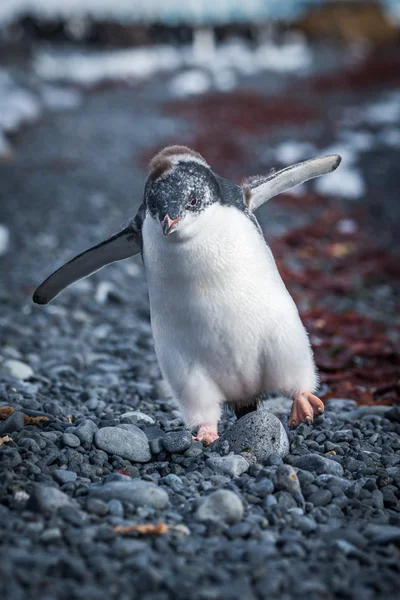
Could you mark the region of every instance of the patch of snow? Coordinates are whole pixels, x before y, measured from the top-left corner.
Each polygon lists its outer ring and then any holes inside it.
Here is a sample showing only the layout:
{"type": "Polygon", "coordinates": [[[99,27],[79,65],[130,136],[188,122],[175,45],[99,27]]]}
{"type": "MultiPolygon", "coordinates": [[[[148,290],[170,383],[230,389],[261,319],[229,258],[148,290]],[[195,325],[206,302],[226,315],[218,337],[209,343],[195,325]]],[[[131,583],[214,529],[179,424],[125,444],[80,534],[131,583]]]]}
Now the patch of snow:
{"type": "Polygon", "coordinates": [[[385,129],[378,134],[377,139],[383,144],[390,147],[399,148],[400,146],[400,129],[385,129]]]}
{"type": "Polygon", "coordinates": [[[0,256],[4,255],[8,251],[9,245],[9,241],[10,237],[8,228],[4,225],[0,223],[0,256]]]}
{"type": "Polygon", "coordinates": [[[336,228],[340,233],[345,234],[351,234],[355,233],[358,229],[358,224],[352,219],[345,218],[338,221],[336,228]]]}
{"type": "Polygon", "coordinates": [[[366,151],[370,150],[373,146],[374,142],[374,135],[367,131],[348,131],[343,132],[340,137],[347,143],[348,148],[355,151],[366,151]]]}
{"type": "Polygon", "coordinates": [[[345,165],[341,164],[340,168],[326,176],[316,179],[314,185],[316,191],[322,195],[336,195],[352,199],[357,199],[361,197],[365,194],[366,190],[364,179],[358,169],[350,165],[345,165]]]}
{"type": "Polygon", "coordinates": [[[43,105],[51,110],[70,110],[78,108],[82,102],[82,95],[77,91],[70,88],[64,88],[48,85],[42,85],[40,92],[43,105]]]}
{"type": "Polygon", "coordinates": [[[233,70],[234,69],[225,68],[227,69],[222,69],[213,73],[214,77],[214,83],[216,88],[222,91],[229,91],[233,89],[237,84],[237,78],[233,70]]]}
{"type": "Polygon", "coordinates": [[[115,287],[110,281],[103,281],[98,284],[95,294],[95,298],[96,302],[102,305],[106,303],[110,292],[114,291],[115,287]]]}
{"type": "Polygon", "coordinates": [[[363,116],[364,120],[369,123],[377,125],[392,124],[400,123],[400,91],[395,91],[388,94],[381,100],[366,106],[363,116]]]}
{"type": "Polygon", "coordinates": [[[270,42],[261,44],[255,53],[259,68],[262,69],[288,73],[296,73],[300,71],[306,70],[311,66],[312,60],[312,54],[310,49],[307,45],[302,37],[297,36],[289,38],[283,45],[276,45],[270,42]]]}
{"type": "Polygon", "coordinates": [[[313,158],[316,154],[316,149],[312,144],[305,142],[287,141],[278,145],[275,150],[275,158],[280,162],[286,166],[296,163],[304,159],[313,158]]]}
{"type": "Polygon", "coordinates": [[[255,50],[245,41],[235,39],[216,45],[208,43],[196,43],[190,46],[177,47],[160,45],[149,47],[101,51],[70,51],[40,50],[34,60],[35,73],[47,81],[62,81],[88,86],[93,86],[105,80],[121,80],[128,83],[150,78],[160,72],[174,72],[186,68],[187,72],[176,74],[170,85],[173,92],[178,95],[186,95],[204,93],[213,85],[218,89],[225,90],[232,89],[237,83],[237,74],[252,75],[264,70],[297,73],[309,66],[312,60],[312,54],[303,39],[290,37],[279,46],[275,45],[270,42],[261,44],[255,50]],[[213,81],[205,81],[207,77],[213,81]]]}
{"type": "Polygon", "coordinates": [[[212,84],[210,76],[202,70],[196,69],[192,69],[179,74],[174,77],[173,78],[170,83],[170,90],[174,95],[183,97],[185,96],[196,95],[204,93],[210,89],[212,84]]]}
{"type": "Polygon", "coordinates": [[[48,81],[68,81],[79,85],[93,86],[105,80],[115,80],[132,81],[146,79],[161,71],[172,71],[182,66],[182,59],[178,49],[170,46],[156,46],[149,48],[138,48],[108,51],[88,51],[52,52],[40,50],[34,61],[34,67],[37,75],[48,81]]]}

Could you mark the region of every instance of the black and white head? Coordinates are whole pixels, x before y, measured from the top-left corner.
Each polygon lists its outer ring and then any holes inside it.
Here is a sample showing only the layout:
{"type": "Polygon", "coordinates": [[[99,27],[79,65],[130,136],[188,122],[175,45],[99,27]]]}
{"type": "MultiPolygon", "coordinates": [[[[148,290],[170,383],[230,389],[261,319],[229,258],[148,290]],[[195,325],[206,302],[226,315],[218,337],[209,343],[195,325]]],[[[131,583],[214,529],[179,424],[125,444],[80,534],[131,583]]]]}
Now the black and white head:
{"type": "Polygon", "coordinates": [[[34,303],[47,304],[64,289],[76,281],[92,274],[108,264],[140,254],[143,242],[142,235],[143,219],[154,218],[160,225],[158,231],[172,241],[183,241],[192,237],[205,228],[220,205],[234,206],[254,219],[252,213],[270,198],[312,178],[332,172],[337,168],[341,160],[340,156],[334,155],[312,159],[264,176],[253,177],[242,185],[238,186],[214,173],[200,154],[183,146],[170,146],[158,153],[151,162],[142,205],[136,215],[123,230],[97,245],[78,255],[52,274],[38,287],[33,296],[34,303]]]}
{"type": "Polygon", "coordinates": [[[164,149],[153,158],[150,164],[150,170],[145,189],[145,202],[149,215],[160,223],[160,234],[168,236],[171,241],[183,241],[193,236],[207,226],[207,222],[211,219],[219,203],[227,202],[225,187],[229,187],[231,202],[235,197],[239,204],[243,207],[243,194],[240,188],[214,174],[203,157],[189,148],[182,146],[172,146],[164,149]]]}

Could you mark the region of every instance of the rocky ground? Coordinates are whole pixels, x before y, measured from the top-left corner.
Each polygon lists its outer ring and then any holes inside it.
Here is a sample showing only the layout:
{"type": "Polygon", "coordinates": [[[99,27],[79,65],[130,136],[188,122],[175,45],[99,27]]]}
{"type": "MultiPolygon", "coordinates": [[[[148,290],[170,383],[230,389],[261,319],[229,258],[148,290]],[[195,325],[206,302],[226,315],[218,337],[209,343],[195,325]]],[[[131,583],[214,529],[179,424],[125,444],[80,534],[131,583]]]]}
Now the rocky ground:
{"type": "Polygon", "coordinates": [[[287,76],[247,79],[240,93],[210,94],[194,100],[170,98],[165,81],[152,81],[133,88],[109,86],[83,93],[71,110],[45,112],[37,123],[23,130],[13,139],[14,161],[0,166],[2,194],[0,222],[3,226],[1,310],[0,417],[0,523],[2,548],[0,586],[3,599],[114,599],[123,600],[295,598],[365,600],[398,598],[400,553],[400,466],[399,353],[397,238],[393,225],[398,209],[396,142],[400,116],[393,107],[393,94],[398,93],[398,71],[378,56],[366,66],[328,78],[310,74],[294,89],[287,76]],[[139,206],[145,176],[143,165],[154,149],[172,141],[184,141],[200,150],[220,173],[235,179],[303,158],[303,153],[341,146],[345,169],[333,195],[315,187],[271,202],[259,216],[282,272],[308,326],[321,375],[326,411],[313,425],[287,431],[288,402],[283,399],[267,400],[264,409],[237,422],[230,413],[223,415],[220,441],[206,449],[184,429],[175,400],[167,397],[154,354],[145,279],[140,260],[112,266],[71,288],[48,307],[32,306],[30,298],[35,286],[61,262],[118,229],[139,206]]]}

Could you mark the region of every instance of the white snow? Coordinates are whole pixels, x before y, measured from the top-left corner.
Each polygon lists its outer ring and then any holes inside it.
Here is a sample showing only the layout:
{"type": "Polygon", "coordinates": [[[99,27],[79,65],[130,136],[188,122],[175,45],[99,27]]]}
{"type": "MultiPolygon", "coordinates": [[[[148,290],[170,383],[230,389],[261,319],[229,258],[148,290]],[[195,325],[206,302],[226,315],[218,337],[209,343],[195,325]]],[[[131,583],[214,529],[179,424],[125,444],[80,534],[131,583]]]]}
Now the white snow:
{"type": "Polygon", "coordinates": [[[157,45],[148,47],[101,51],[70,51],[40,50],[35,57],[34,66],[36,73],[45,80],[70,82],[86,86],[93,86],[105,80],[121,80],[127,82],[147,79],[161,72],[176,72],[182,69],[189,70],[175,76],[170,88],[179,95],[184,95],[181,90],[185,88],[186,94],[203,93],[213,85],[218,89],[231,89],[237,84],[237,75],[251,75],[270,70],[280,72],[300,73],[311,64],[312,55],[304,40],[300,38],[291,36],[279,46],[269,43],[263,43],[254,49],[246,42],[236,39],[217,45],[205,44],[202,50],[200,44],[179,47],[157,45]],[[211,82],[206,82],[206,77],[211,78],[211,82]]]}
{"type": "Polygon", "coordinates": [[[352,199],[357,199],[363,196],[366,192],[366,188],[364,180],[360,172],[357,168],[350,165],[345,165],[342,163],[338,169],[332,173],[324,177],[316,178],[314,185],[317,192],[323,195],[337,195],[352,199]]]}
{"type": "Polygon", "coordinates": [[[82,95],[76,90],[69,88],[63,88],[50,85],[42,85],[40,92],[43,105],[51,110],[70,110],[78,108],[82,102],[82,95]]]}
{"type": "Polygon", "coordinates": [[[387,146],[396,148],[400,148],[400,129],[391,128],[393,129],[385,129],[378,134],[377,139],[383,144],[387,146]]]}
{"type": "Polygon", "coordinates": [[[166,46],[155,46],[150,48],[137,48],[120,50],[89,52],[80,51],[60,52],[40,51],[35,58],[34,67],[37,74],[45,80],[52,81],[67,81],[77,84],[91,86],[105,80],[115,80],[132,81],[146,79],[158,72],[175,70],[183,64],[177,49],[166,46]]]}
{"type": "Polygon", "coordinates": [[[307,142],[287,141],[278,145],[275,150],[275,158],[284,165],[288,166],[308,158],[313,158],[316,154],[315,146],[307,142]]]}
{"type": "Polygon", "coordinates": [[[380,100],[365,107],[365,112],[361,113],[364,120],[371,124],[379,125],[388,124],[395,124],[400,123],[400,91],[394,91],[387,94],[380,100]]]}
{"type": "Polygon", "coordinates": [[[210,76],[202,70],[196,69],[192,69],[187,71],[180,73],[173,77],[170,83],[170,89],[173,94],[177,96],[184,96],[195,95],[204,93],[210,89],[212,84],[210,76]]]}
{"type": "Polygon", "coordinates": [[[8,250],[10,237],[8,228],[4,225],[0,223],[0,256],[5,255],[8,250]]]}
{"type": "Polygon", "coordinates": [[[352,219],[348,218],[344,218],[344,219],[339,220],[336,226],[336,228],[340,233],[345,234],[351,234],[355,233],[358,229],[358,224],[352,219]]]}

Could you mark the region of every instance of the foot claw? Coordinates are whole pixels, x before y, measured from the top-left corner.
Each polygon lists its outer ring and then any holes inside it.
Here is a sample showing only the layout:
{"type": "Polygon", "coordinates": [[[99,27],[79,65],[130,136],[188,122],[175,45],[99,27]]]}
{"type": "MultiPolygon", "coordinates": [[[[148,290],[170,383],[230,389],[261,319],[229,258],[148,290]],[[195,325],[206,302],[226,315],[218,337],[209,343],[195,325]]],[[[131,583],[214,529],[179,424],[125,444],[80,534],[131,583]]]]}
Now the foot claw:
{"type": "Polygon", "coordinates": [[[198,431],[196,436],[193,436],[193,440],[203,442],[204,445],[209,445],[213,442],[219,437],[217,431],[217,424],[210,426],[203,425],[199,426],[198,431]]]}
{"type": "Polygon", "coordinates": [[[322,401],[315,395],[309,392],[302,392],[297,394],[293,398],[293,404],[289,421],[290,426],[293,428],[298,426],[302,421],[308,425],[311,425],[313,420],[313,415],[321,415],[324,411],[324,407],[322,401]]]}

